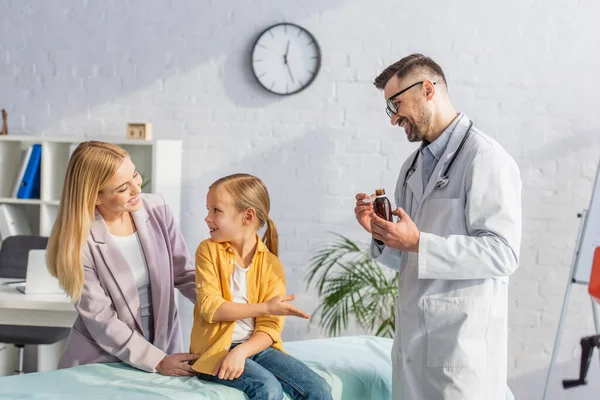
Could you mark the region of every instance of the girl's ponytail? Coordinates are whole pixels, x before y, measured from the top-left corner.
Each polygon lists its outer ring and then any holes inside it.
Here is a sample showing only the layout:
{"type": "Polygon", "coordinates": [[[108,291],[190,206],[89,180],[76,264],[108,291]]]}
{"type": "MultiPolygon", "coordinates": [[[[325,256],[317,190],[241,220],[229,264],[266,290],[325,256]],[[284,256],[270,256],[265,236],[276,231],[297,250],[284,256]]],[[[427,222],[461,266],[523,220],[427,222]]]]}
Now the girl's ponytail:
{"type": "Polygon", "coordinates": [[[278,235],[277,230],[275,224],[268,215],[266,218],[266,223],[267,225],[265,233],[263,237],[263,241],[268,248],[270,252],[277,256],[278,256],[278,235]]]}

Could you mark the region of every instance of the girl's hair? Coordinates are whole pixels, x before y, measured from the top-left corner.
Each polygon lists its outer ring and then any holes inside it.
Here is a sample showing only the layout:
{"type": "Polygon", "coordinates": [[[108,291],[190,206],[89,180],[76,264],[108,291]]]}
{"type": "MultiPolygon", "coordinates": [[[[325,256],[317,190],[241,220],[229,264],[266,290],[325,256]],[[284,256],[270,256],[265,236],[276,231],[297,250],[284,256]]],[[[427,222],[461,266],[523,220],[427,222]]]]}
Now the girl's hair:
{"type": "Polygon", "coordinates": [[[231,195],[236,209],[241,212],[250,208],[253,208],[259,220],[259,228],[266,224],[266,230],[262,239],[265,243],[271,253],[278,256],[278,235],[276,227],[274,223],[269,216],[270,206],[270,200],[268,192],[263,182],[258,178],[249,174],[238,173],[220,178],[211,185],[208,189],[218,188],[222,189],[231,195]]]}
{"type": "Polygon", "coordinates": [[[95,208],[95,202],[99,193],[121,165],[123,160],[130,155],[123,149],[113,144],[96,141],[88,141],[79,144],[70,158],[63,187],[57,216],[47,245],[47,263],[50,273],[59,280],[61,286],[73,301],[77,301],[81,295],[84,280],[83,259],[83,248],[89,235],[91,224],[94,218],[95,208]]]}

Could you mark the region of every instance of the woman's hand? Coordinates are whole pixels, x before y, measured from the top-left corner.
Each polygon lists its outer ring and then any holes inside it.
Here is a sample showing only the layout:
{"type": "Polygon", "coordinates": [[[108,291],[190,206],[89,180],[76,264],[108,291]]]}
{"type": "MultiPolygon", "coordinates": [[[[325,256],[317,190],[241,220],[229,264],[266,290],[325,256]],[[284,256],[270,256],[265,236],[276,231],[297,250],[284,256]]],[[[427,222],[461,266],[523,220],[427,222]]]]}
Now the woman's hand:
{"type": "Polygon", "coordinates": [[[199,357],[199,355],[187,353],[177,353],[165,357],[159,362],[155,368],[161,375],[170,376],[194,376],[196,373],[187,362],[192,361],[196,361],[199,357]]]}
{"type": "Polygon", "coordinates": [[[241,348],[238,346],[230,350],[227,354],[216,367],[212,374],[214,376],[218,376],[219,379],[226,380],[233,380],[239,378],[243,373],[247,356],[241,348]]]}
{"type": "Polygon", "coordinates": [[[294,294],[286,296],[276,296],[272,298],[266,302],[266,314],[276,316],[294,316],[307,319],[309,318],[309,315],[297,308],[287,303],[289,301],[293,301],[295,298],[294,294]]]}

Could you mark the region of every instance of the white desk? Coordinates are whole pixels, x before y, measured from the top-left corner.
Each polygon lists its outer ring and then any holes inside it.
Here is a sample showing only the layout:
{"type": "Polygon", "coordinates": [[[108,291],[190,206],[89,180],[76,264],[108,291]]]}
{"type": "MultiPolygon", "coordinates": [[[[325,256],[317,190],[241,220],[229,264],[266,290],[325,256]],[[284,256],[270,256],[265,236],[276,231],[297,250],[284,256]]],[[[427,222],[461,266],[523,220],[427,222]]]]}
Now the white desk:
{"type": "Polygon", "coordinates": [[[60,327],[71,327],[77,316],[75,308],[66,295],[31,295],[23,294],[14,287],[5,285],[6,282],[15,282],[19,279],[12,279],[0,278],[0,325],[18,325],[37,326],[60,327]]]}
{"type": "MultiPolygon", "coordinates": [[[[17,281],[20,279],[12,279],[0,278],[0,325],[15,325],[60,327],[71,328],[77,316],[75,308],[66,295],[27,295],[17,290],[16,286],[8,286],[4,283],[17,281]]],[[[25,371],[47,371],[55,369],[66,341],[61,341],[56,344],[33,346],[29,354],[27,349],[31,346],[26,346],[25,371]]],[[[0,376],[10,374],[16,365],[17,359],[17,353],[13,346],[8,346],[0,354],[0,376]]]]}

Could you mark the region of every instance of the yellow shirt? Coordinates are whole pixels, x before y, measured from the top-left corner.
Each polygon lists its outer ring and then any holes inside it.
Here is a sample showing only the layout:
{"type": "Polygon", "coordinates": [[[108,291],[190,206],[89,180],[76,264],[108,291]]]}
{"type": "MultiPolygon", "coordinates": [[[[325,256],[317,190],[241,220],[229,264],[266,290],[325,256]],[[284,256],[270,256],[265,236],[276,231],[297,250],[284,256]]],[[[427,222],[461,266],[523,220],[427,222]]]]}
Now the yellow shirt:
{"type": "MultiPolygon", "coordinates": [[[[195,371],[210,375],[230,349],[235,322],[219,322],[213,321],[214,314],[223,303],[232,301],[229,282],[235,263],[235,255],[233,247],[228,243],[217,243],[208,238],[199,244],[195,254],[196,266],[196,287],[197,299],[194,309],[194,322],[191,335],[190,352],[200,356],[192,366],[195,371]]],[[[265,244],[257,237],[258,241],[255,254],[247,272],[247,295],[249,304],[262,303],[278,295],[285,295],[285,273],[282,265],[278,258],[270,252],[265,244]]],[[[272,347],[284,351],[280,336],[283,328],[285,317],[271,316],[255,317],[255,331],[261,331],[269,335],[273,341],[272,347]]]]}

